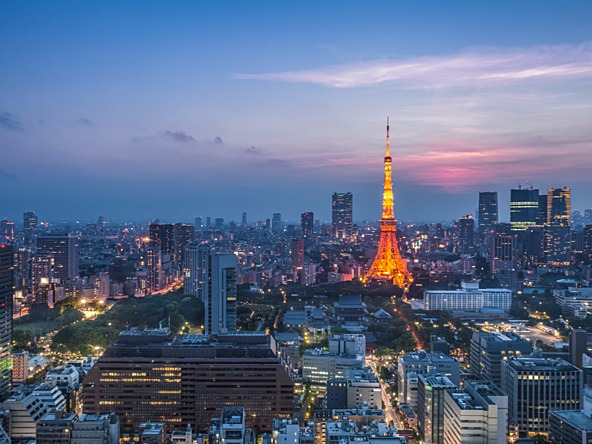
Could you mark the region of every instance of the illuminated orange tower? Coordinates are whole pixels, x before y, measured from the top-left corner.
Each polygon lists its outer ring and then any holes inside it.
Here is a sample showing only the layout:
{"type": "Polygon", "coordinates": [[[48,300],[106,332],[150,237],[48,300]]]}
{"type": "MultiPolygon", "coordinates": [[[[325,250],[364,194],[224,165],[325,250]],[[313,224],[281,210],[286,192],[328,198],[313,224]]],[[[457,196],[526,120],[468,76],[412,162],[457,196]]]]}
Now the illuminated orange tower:
{"type": "Polygon", "coordinates": [[[381,231],[377,254],[370,268],[364,277],[363,282],[375,279],[392,280],[393,284],[401,288],[406,289],[413,280],[405,262],[400,255],[396,233],[396,221],[394,217],[394,200],[392,184],[392,159],[390,155],[390,144],[389,121],[387,116],[386,153],[384,160],[384,186],[382,208],[382,218],[380,222],[381,231]]]}

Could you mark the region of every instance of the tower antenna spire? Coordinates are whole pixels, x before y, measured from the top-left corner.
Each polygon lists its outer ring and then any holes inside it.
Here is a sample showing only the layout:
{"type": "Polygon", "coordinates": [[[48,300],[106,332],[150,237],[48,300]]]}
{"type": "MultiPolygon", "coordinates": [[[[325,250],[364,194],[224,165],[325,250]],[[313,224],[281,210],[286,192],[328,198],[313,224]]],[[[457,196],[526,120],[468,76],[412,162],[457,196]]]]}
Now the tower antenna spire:
{"type": "Polygon", "coordinates": [[[407,270],[407,265],[400,255],[396,233],[396,221],[394,215],[394,195],[392,185],[392,159],[390,153],[390,131],[389,118],[387,115],[386,154],[384,160],[384,174],[382,208],[382,217],[380,223],[380,238],[378,248],[375,259],[363,279],[363,282],[367,282],[372,279],[389,280],[399,287],[407,290],[413,279],[412,274],[407,270]]]}

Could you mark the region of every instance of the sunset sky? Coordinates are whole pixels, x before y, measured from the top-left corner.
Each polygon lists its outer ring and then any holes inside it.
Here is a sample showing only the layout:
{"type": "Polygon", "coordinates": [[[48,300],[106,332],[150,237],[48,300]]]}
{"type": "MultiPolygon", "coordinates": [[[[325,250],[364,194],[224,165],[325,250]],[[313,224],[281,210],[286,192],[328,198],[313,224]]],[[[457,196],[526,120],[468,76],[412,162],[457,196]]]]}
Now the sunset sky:
{"type": "Polygon", "coordinates": [[[36,210],[41,220],[86,219],[137,220],[192,221],[196,215],[238,220],[244,210],[254,222],[281,211],[284,219],[297,220],[303,211],[312,211],[322,220],[329,220],[332,192],[354,192],[354,220],[379,219],[386,116],[390,115],[396,217],[403,220],[451,220],[475,211],[478,191],[498,191],[502,219],[508,219],[509,190],[520,183],[540,188],[571,186],[574,209],[592,208],[592,1],[504,1],[488,2],[462,1],[87,1],[11,1],[0,2],[0,216],[21,222],[23,210],[36,210]]]}

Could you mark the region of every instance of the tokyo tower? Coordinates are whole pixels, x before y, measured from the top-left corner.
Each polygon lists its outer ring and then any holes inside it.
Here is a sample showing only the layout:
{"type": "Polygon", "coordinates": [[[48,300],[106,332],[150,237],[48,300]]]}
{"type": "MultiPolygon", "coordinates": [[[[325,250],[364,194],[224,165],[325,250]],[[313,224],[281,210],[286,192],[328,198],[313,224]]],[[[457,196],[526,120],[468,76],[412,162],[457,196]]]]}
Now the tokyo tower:
{"type": "Polygon", "coordinates": [[[390,155],[390,144],[389,121],[387,116],[386,143],[386,154],[384,160],[384,186],[382,208],[382,218],[380,222],[381,233],[377,252],[373,262],[370,268],[364,277],[362,282],[367,282],[373,279],[392,280],[393,284],[401,288],[407,289],[413,280],[405,262],[400,255],[396,233],[396,221],[394,217],[394,200],[392,184],[392,159],[390,155]]]}

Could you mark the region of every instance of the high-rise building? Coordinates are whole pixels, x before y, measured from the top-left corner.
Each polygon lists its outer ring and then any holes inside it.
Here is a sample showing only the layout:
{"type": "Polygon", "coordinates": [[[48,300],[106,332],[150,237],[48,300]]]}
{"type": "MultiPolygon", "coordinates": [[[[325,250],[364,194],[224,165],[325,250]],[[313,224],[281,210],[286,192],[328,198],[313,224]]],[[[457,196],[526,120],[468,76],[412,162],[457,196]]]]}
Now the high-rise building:
{"type": "Polygon", "coordinates": [[[301,214],[301,229],[302,235],[304,239],[311,239],[314,232],[314,216],[313,212],[305,212],[301,214]]]}
{"type": "Polygon", "coordinates": [[[457,221],[456,226],[457,249],[458,253],[463,254],[468,254],[473,252],[474,248],[474,230],[475,226],[473,217],[471,215],[467,215],[462,217],[457,221]]]}
{"type": "Polygon", "coordinates": [[[588,256],[588,260],[592,262],[592,225],[586,225],[584,229],[584,254],[588,256]]]}
{"type": "Polygon", "coordinates": [[[146,272],[146,279],[145,294],[151,294],[160,290],[164,287],[164,279],[162,261],[162,255],[160,247],[154,242],[147,242],[144,246],[144,261],[146,272]]]}
{"type": "Polygon", "coordinates": [[[569,188],[558,188],[554,189],[548,189],[547,196],[547,217],[545,231],[545,257],[547,262],[553,265],[569,265],[571,261],[571,192],[569,188]]]}
{"type": "Polygon", "coordinates": [[[207,292],[209,255],[211,251],[211,246],[206,242],[195,242],[188,245],[185,250],[185,259],[183,267],[184,273],[184,294],[194,296],[205,303],[205,295],[207,292]]]}
{"type": "Polygon", "coordinates": [[[384,159],[384,177],[383,186],[382,217],[380,223],[380,238],[377,252],[370,268],[362,280],[366,282],[372,279],[390,280],[395,285],[401,288],[407,288],[413,281],[411,274],[408,270],[406,262],[402,259],[399,249],[396,230],[397,224],[394,215],[394,197],[392,183],[392,159],[390,153],[390,137],[389,122],[387,117],[386,140],[386,151],[384,159]]]}
{"type": "Polygon", "coordinates": [[[236,269],[237,263],[235,254],[210,254],[208,262],[208,289],[205,295],[204,305],[205,313],[205,334],[213,334],[231,332],[236,331],[237,292],[236,285],[236,269]]]}
{"type": "Polygon", "coordinates": [[[12,334],[13,282],[13,247],[2,244],[0,246],[0,398],[4,398],[9,393],[11,386],[11,379],[12,357],[11,359],[12,344],[11,340],[12,334]]]}
{"type": "Polygon", "coordinates": [[[353,196],[351,192],[345,193],[333,193],[332,198],[332,226],[333,236],[339,239],[346,239],[350,237],[352,233],[353,223],[353,196]]]}
{"type": "Polygon", "coordinates": [[[302,267],[304,263],[304,241],[301,239],[292,239],[291,243],[290,252],[290,258],[293,266],[298,267],[302,267]]]}
{"type": "Polygon", "coordinates": [[[571,191],[568,187],[562,188],[548,189],[547,194],[547,219],[546,221],[549,226],[571,226],[571,191]]]}
{"type": "Polygon", "coordinates": [[[518,254],[518,240],[516,234],[509,234],[494,232],[489,239],[489,260],[490,270],[492,274],[497,274],[504,271],[514,270],[517,266],[518,254]]]}
{"type": "Polygon", "coordinates": [[[530,188],[528,189],[523,189],[520,187],[517,189],[511,189],[510,214],[510,222],[513,231],[524,231],[530,226],[536,224],[539,217],[539,190],[530,188]]]}
{"type": "Polygon", "coordinates": [[[496,386],[487,381],[475,381],[465,380],[463,390],[457,390],[449,391],[444,394],[444,435],[443,444],[503,443],[507,442],[508,406],[508,397],[496,386]]]}
{"type": "Polygon", "coordinates": [[[25,245],[32,245],[34,241],[37,229],[38,219],[35,212],[24,212],[23,217],[23,229],[24,239],[25,245]]]}
{"type": "Polygon", "coordinates": [[[486,234],[491,233],[495,225],[498,221],[498,205],[497,192],[479,192],[479,203],[478,214],[479,234],[482,241],[486,241],[486,234]]]}
{"type": "Polygon", "coordinates": [[[458,387],[445,376],[434,376],[420,375],[418,386],[418,402],[417,417],[418,433],[425,444],[442,444],[444,437],[444,415],[445,395],[446,391],[455,389],[458,387]]]}
{"type": "Polygon", "coordinates": [[[7,220],[2,220],[0,223],[0,242],[11,245],[14,243],[15,233],[15,224],[7,220]]]}
{"type": "Polygon", "coordinates": [[[511,357],[502,362],[501,389],[508,395],[509,413],[509,420],[515,422],[519,434],[525,436],[529,434],[547,433],[549,425],[548,414],[550,410],[581,410],[581,394],[583,386],[582,371],[573,365],[560,358],[546,358],[535,356],[522,356],[520,357],[511,357]]]}
{"type": "Polygon", "coordinates": [[[79,275],[79,237],[71,234],[48,234],[37,237],[37,256],[50,255],[53,257],[53,279],[59,279],[63,283],[69,280],[76,279],[79,275]]]}
{"type": "Polygon", "coordinates": [[[150,224],[149,229],[149,236],[152,244],[160,248],[161,254],[167,254],[173,256],[175,252],[175,225],[171,224],[150,224]]]}
{"type": "Polygon", "coordinates": [[[490,381],[499,387],[501,384],[501,371],[502,361],[510,357],[522,355],[531,353],[533,349],[531,342],[514,333],[510,333],[474,332],[470,344],[470,367],[471,371],[478,379],[490,381]]]}
{"type": "Polygon", "coordinates": [[[244,228],[248,227],[247,226],[247,213],[245,212],[242,213],[241,226],[244,228]]]}
{"type": "Polygon", "coordinates": [[[282,231],[283,231],[283,224],[282,220],[281,213],[273,213],[271,221],[271,229],[274,233],[278,233],[282,231]]]}
{"type": "Polygon", "coordinates": [[[164,422],[168,433],[173,430],[184,431],[189,423],[197,432],[207,432],[212,416],[219,415],[223,407],[235,405],[239,401],[245,409],[246,426],[264,431],[271,431],[272,418],[290,418],[293,412],[294,388],[292,380],[276,354],[273,337],[260,333],[242,333],[234,335],[174,335],[166,329],[143,331],[124,331],[98,360],[84,380],[83,395],[83,412],[89,414],[104,414],[112,411],[119,416],[122,433],[134,433],[143,421],[164,422]]]}
{"type": "Polygon", "coordinates": [[[194,241],[195,232],[195,228],[193,225],[180,223],[176,223],[174,226],[175,235],[174,250],[174,258],[173,262],[179,265],[183,264],[184,257],[185,253],[185,249],[188,244],[194,241]]]}

